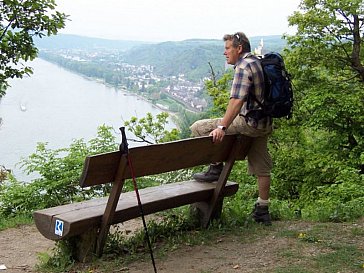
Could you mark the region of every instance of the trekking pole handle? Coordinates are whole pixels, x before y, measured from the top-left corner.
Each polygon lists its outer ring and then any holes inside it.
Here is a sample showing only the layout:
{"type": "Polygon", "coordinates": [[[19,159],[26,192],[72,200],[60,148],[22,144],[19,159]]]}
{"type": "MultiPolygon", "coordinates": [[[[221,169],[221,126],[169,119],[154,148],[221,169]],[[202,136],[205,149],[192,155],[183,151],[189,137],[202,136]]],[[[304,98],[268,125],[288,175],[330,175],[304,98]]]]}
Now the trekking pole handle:
{"type": "Polygon", "coordinates": [[[122,153],[127,155],[129,151],[128,148],[128,144],[126,135],[125,131],[125,127],[120,127],[119,129],[121,132],[122,141],[120,145],[119,144],[119,149],[122,153]]]}

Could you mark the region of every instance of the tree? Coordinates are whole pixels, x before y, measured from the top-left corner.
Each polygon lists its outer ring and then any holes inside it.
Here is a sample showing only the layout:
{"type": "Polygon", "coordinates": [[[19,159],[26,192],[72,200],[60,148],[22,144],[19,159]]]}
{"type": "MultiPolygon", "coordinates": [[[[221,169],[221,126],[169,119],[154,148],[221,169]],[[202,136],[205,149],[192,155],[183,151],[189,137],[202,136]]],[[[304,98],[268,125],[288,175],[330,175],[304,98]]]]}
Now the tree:
{"type": "Polygon", "coordinates": [[[356,168],[360,167],[364,173],[364,162],[360,162],[360,157],[364,157],[362,152],[364,148],[364,65],[364,53],[363,49],[364,39],[364,5],[362,0],[303,0],[300,4],[301,11],[295,12],[289,19],[289,24],[297,27],[297,33],[293,36],[287,36],[289,46],[288,65],[295,78],[296,89],[301,92],[296,92],[299,105],[299,119],[307,126],[330,133],[332,147],[337,150],[340,158],[347,160],[348,164],[356,168]]]}
{"type": "Polygon", "coordinates": [[[342,74],[347,79],[353,77],[357,77],[359,81],[364,82],[364,71],[363,60],[364,54],[361,48],[364,40],[363,34],[364,24],[364,5],[362,0],[302,0],[300,7],[303,12],[297,11],[289,18],[289,24],[292,26],[296,25],[298,31],[294,36],[288,37],[289,44],[294,48],[299,49],[301,53],[306,55],[305,64],[312,64],[316,66],[317,62],[328,68],[333,68],[332,72],[334,71],[339,72],[341,67],[344,69],[342,74]],[[331,56],[325,60],[324,56],[331,56]]]}
{"type": "Polygon", "coordinates": [[[156,143],[161,143],[169,141],[176,140],[179,138],[179,131],[175,128],[169,131],[165,129],[168,123],[168,119],[169,115],[166,111],[158,114],[154,117],[151,113],[147,113],[145,117],[139,119],[136,117],[132,117],[129,121],[125,121],[123,125],[127,127],[128,131],[132,132],[138,139],[130,139],[135,142],[139,142],[151,144],[156,143]]]}
{"type": "Polygon", "coordinates": [[[216,117],[221,117],[225,113],[229,98],[230,93],[230,89],[233,77],[233,70],[230,70],[221,76],[222,77],[216,80],[214,72],[211,66],[212,79],[205,82],[206,89],[209,95],[213,101],[213,105],[211,109],[211,116],[216,117]]]}
{"type": "Polygon", "coordinates": [[[285,51],[285,59],[288,70],[293,76],[294,81],[295,101],[294,118],[285,124],[281,124],[280,130],[276,130],[273,136],[274,147],[273,156],[275,160],[274,175],[274,186],[277,194],[283,198],[298,200],[295,205],[301,210],[304,217],[319,218],[327,220],[345,220],[356,216],[358,211],[363,211],[364,203],[364,78],[363,64],[364,60],[363,44],[364,40],[364,9],[363,0],[302,0],[298,9],[289,19],[289,25],[297,27],[297,32],[291,36],[287,35],[288,47],[285,51]]]}
{"type": "Polygon", "coordinates": [[[0,98],[4,95],[6,90],[9,86],[8,79],[13,78],[21,78],[32,73],[32,69],[22,62],[32,60],[37,56],[38,51],[34,44],[33,37],[43,38],[46,34],[48,36],[57,34],[58,30],[64,28],[67,17],[68,16],[55,10],[56,6],[55,0],[4,0],[0,2],[0,98]]]}

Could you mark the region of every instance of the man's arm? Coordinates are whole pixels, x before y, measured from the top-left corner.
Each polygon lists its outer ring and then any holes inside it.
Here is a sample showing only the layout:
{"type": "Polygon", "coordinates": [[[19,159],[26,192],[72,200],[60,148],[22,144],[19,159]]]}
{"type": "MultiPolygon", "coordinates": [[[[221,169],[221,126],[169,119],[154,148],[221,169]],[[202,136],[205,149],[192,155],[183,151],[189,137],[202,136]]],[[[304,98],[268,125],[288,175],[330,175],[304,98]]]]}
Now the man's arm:
{"type": "MultiPolygon", "coordinates": [[[[240,113],[244,100],[240,99],[232,98],[229,101],[226,112],[225,112],[224,116],[221,121],[220,124],[221,125],[227,128],[228,128],[238,114],[240,113]]],[[[220,142],[222,141],[224,136],[225,136],[225,132],[221,129],[217,128],[210,133],[210,136],[213,136],[213,141],[220,142]]]]}
{"type": "Polygon", "coordinates": [[[227,108],[227,109],[223,118],[220,125],[224,125],[227,129],[235,118],[240,112],[244,102],[242,99],[231,98],[229,101],[227,108]]]}

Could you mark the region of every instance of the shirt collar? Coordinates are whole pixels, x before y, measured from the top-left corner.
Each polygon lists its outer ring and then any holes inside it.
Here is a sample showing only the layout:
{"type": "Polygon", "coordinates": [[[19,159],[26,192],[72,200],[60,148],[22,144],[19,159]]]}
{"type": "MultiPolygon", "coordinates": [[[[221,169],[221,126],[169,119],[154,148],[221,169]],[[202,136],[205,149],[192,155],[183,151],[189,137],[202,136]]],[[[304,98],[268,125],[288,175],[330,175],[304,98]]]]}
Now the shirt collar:
{"type": "Polygon", "coordinates": [[[248,52],[246,53],[245,53],[239,58],[237,62],[234,66],[234,68],[238,66],[243,60],[244,59],[253,55],[249,52],[248,52]]]}

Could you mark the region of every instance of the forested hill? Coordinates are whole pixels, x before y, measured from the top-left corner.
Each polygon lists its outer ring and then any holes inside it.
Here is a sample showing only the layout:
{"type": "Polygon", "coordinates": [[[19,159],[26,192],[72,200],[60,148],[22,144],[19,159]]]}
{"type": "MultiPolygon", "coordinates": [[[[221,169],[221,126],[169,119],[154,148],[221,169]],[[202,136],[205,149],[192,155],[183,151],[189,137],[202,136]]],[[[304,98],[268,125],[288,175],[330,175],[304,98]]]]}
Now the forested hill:
{"type": "Polygon", "coordinates": [[[212,66],[218,70],[222,70],[224,68],[223,43],[217,40],[199,40],[196,39],[177,42],[165,42],[152,45],[143,45],[132,49],[126,52],[124,56],[126,62],[134,65],[149,64],[154,66],[157,74],[171,76],[181,74],[186,74],[188,78],[196,80],[208,75],[210,70],[208,63],[210,62],[212,66]]]}
{"type": "MultiPolygon", "coordinates": [[[[201,78],[201,75],[208,75],[210,68],[208,64],[209,62],[215,70],[220,72],[224,69],[225,59],[223,54],[224,50],[224,45],[222,40],[193,39],[175,42],[167,42],[155,44],[148,44],[137,47],[125,52],[124,58],[127,63],[138,65],[147,63],[156,67],[157,73],[164,75],[188,74],[188,78],[201,78]]],[[[251,38],[251,43],[252,49],[257,48],[263,38],[265,51],[276,51],[280,52],[285,46],[285,41],[279,36],[267,36],[263,37],[255,37],[251,38]]]]}
{"type": "MultiPolygon", "coordinates": [[[[222,40],[201,39],[193,39],[181,41],[173,41],[158,43],[152,43],[136,41],[127,41],[109,40],[70,35],[61,34],[50,38],[36,39],[36,45],[42,50],[53,51],[72,50],[99,51],[118,51],[118,55],[123,62],[134,65],[151,65],[155,67],[155,72],[160,75],[169,76],[174,76],[180,74],[184,74],[191,80],[198,80],[210,74],[210,62],[216,74],[224,71],[225,59],[223,55],[224,49],[224,45],[222,40]]],[[[251,38],[251,43],[252,49],[257,48],[262,38],[264,40],[264,51],[281,51],[284,47],[286,43],[278,34],[274,36],[259,36],[251,38]]]]}
{"type": "MultiPolygon", "coordinates": [[[[146,47],[151,46],[158,46],[163,47],[169,44],[183,44],[193,46],[202,44],[207,45],[217,45],[222,48],[223,45],[222,40],[194,39],[177,42],[169,42],[155,43],[143,41],[119,40],[115,40],[96,38],[76,35],[64,34],[59,34],[55,36],[39,38],[35,38],[36,46],[41,49],[85,49],[83,50],[100,48],[111,49],[117,49],[126,51],[138,46],[145,45],[146,47]]],[[[257,47],[261,39],[264,39],[265,48],[272,51],[280,51],[286,44],[285,40],[282,39],[280,35],[273,35],[269,36],[259,36],[251,37],[252,48],[257,47]]]]}
{"type": "Polygon", "coordinates": [[[123,40],[112,40],[81,36],[75,35],[63,34],[59,34],[55,36],[39,38],[35,38],[35,43],[38,49],[42,49],[52,50],[73,49],[84,50],[107,49],[113,49],[117,50],[126,51],[132,48],[143,44],[147,44],[148,42],[135,41],[123,40]]]}

